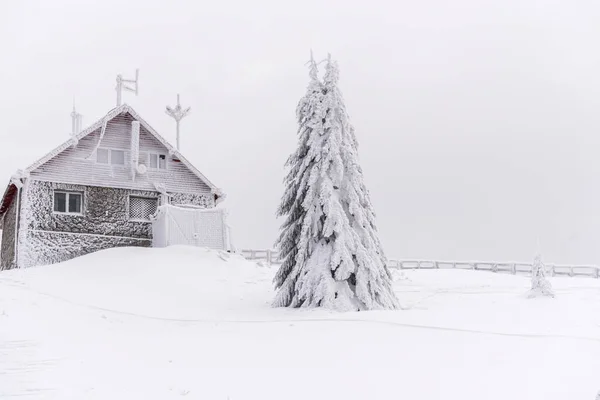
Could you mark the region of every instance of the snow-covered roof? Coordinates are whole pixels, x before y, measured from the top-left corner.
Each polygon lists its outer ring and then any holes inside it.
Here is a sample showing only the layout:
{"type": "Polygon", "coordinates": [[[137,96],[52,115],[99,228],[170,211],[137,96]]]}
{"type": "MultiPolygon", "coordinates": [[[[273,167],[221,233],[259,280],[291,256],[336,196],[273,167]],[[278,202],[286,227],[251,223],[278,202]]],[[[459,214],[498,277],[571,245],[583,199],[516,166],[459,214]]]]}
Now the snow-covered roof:
{"type": "MultiPolygon", "coordinates": [[[[183,163],[188,169],[208,186],[214,194],[224,199],[225,194],[195,167],[175,148],[169,143],[140,116],[132,107],[127,104],[123,104],[113,109],[95,123],[63,143],[32,164],[26,170],[18,172],[24,176],[26,176],[31,172],[38,168],[83,138],[101,128],[104,123],[109,121],[121,114],[128,113],[136,120],[153,136],[173,155],[183,163]]],[[[6,211],[14,194],[11,188],[13,181],[8,186],[0,203],[0,217],[6,211]]]]}

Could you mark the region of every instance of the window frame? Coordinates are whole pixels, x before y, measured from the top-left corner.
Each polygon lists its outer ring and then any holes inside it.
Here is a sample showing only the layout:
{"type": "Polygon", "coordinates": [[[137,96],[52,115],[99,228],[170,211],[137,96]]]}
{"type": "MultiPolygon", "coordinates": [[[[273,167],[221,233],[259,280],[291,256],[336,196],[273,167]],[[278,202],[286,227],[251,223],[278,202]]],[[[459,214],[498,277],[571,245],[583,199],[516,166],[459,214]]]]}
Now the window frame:
{"type": "Polygon", "coordinates": [[[83,216],[84,214],[84,191],[69,190],[55,189],[52,196],[52,213],[60,215],[83,216]],[[69,207],[69,199],[71,195],[77,195],[81,196],[80,208],[80,212],[72,212],[68,211],[69,207]],[[55,210],[55,198],[57,193],[66,195],[65,200],[65,212],[55,210]]]}
{"type": "Polygon", "coordinates": [[[156,197],[152,197],[140,195],[130,194],[127,197],[127,202],[126,213],[127,221],[131,222],[148,223],[152,222],[151,218],[145,219],[132,218],[130,213],[131,209],[131,198],[138,198],[148,200],[152,200],[156,202],[156,211],[160,205],[160,198],[156,197]]]}
{"type": "Polygon", "coordinates": [[[153,171],[168,171],[168,154],[159,152],[155,152],[149,151],[151,152],[148,152],[147,168],[153,171]],[[153,155],[157,156],[157,167],[151,167],[151,158],[153,155]],[[160,156],[164,156],[165,158],[165,168],[160,168],[160,156]]]}
{"type": "Polygon", "coordinates": [[[126,167],[127,163],[127,159],[126,150],[124,149],[105,147],[99,147],[96,151],[95,163],[100,165],[104,165],[112,167],[122,168],[126,167]],[[123,164],[116,164],[112,162],[112,152],[114,151],[118,151],[123,153],[123,164]],[[106,150],[108,153],[108,162],[106,163],[98,162],[98,150],[106,150]]]}

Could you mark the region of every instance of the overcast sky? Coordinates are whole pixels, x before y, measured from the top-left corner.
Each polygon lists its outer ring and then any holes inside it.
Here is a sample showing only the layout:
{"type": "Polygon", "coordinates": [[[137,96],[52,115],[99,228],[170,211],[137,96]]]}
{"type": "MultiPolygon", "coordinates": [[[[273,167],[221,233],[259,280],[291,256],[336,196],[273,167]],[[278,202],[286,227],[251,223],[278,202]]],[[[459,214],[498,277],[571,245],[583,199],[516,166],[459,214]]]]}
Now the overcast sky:
{"type": "Polygon", "coordinates": [[[140,96],[125,93],[124,97],[153,127],[174,144],[174,123],[163,111],[181,93],[182,104],[192,107],[192,114],[182,122],[182,152],[228,196],[225,203],[238,247],[265,248],[273,244],[280,222],[273,217],[282,192],[283,163],[296,144],[295,107],[307,84],[306,62],[311,48],[319,59],[330,53],[340,63],[342,91],[360,143],[360,157],[377,215],[381,237],[389,257],[500,260],[530,260],[539,236],[546,262],[600,264],[600,46],[600,4],[596,1],[509,0],[349,1],[162,1],[0,0],[0,179],[5,183],[17,168],[23,168],[68,138],[73,97],[86,127],[115,106],[115,77],[120,72],[127,78],[140,68],[140,96]]]}

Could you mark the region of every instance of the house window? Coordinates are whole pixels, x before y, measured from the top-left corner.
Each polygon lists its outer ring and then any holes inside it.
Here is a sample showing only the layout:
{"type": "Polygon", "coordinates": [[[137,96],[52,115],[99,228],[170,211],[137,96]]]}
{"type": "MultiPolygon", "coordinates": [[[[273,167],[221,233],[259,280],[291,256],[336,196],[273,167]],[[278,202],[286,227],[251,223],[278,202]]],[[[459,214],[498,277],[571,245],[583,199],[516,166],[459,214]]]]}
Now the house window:
{"type": "Polygon", "coordinates": [[[166,156],[165,154],[150,153],[149,156],[150,160],[149,161],[149,167],[152,169],[156,169],[165,170],[167,169],[166,156]]]}
{"type": "Polygon", "coordinates": [[[107,149],[103,148],[97,148],[97,163],[116,165],[125,165],[125,152],[122,150],[107,149]]]}
{"type": "Polygon", "coordinates": [[[97,151],[97,163],[108,164],[109,162],[109,150],[107,149],[100,149],[100,147],[97,151]]]}
{"type": "Polygon", "coordinates": [[[57,213],[74,214],[82,214],[82,201],[83,197],[82,193],[54,191],[54,206],[53,210],[57,213]]]}
{"type": "Polygon", "coordinates": [[[124,165],[125,163],[125,154],[123,150],[112,150],[110,151],[111,157],[110,155],[111,160],[111,164],[116,165],[124,165]]]}
{"type": "Polygon", "coordinates": [[[129,219],[135,221],[150,221],[151,216],[156,213],[158,205],[158,199],[154,198],[149,198],[133,196],[129,196],[129,219]]]}

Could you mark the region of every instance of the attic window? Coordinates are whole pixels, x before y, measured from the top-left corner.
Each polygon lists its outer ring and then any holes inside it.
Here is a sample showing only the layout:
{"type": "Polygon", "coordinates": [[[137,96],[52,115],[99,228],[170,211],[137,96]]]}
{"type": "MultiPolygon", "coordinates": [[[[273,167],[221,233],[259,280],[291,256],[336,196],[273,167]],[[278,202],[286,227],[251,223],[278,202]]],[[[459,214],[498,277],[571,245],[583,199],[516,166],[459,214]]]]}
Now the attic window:
{"type": "Polygon", "coordinates": [[[124,151],[120,150],[112,150],[110,151],[111,157],[111,164],[116,165],[124,165],[125,163],[125,155],[124,151]]]}
{"type": "Polygon", "coordinates": [[[97,163],[108,164],[109,162],[109,150],[107,149],[100,149],[100,147],[97,151],[97,163]]]}
{"type": "Polygon", "coordinates": [[[152,169],[156,169],[165,170],[167,169],[166,156],[165,154],[151,153],[149,155],[149,167],[152,169]]]}
{"type": "Polygon", "coordinates": [[[125,165],[125,154],[123,150],[119,150],[102,148],[98,148],[97,153],[97,163],[105,164],[118,165],[125,165]]]}

